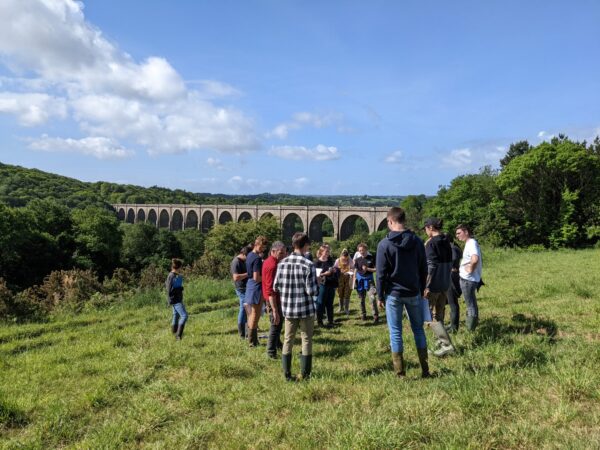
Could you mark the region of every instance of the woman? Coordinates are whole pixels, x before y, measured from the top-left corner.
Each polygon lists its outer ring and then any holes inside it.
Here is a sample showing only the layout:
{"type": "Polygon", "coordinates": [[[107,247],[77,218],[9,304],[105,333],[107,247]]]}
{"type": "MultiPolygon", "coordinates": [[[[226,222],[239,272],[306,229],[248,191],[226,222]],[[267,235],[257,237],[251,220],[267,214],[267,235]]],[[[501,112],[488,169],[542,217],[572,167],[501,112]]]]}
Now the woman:
{"type": "Polygon", "coordinates": [[[322,327],[325,325],[323,323],[324,311],[327,315],[327,328],[333,327],[333,302],[335,295],[335,290],[337,286],[337,276],[338,272],[330,255],[330,250],[328,245],[322,245],[317,252],[317,258],[314,263],[318,274],[319,293],[317,299],[317,317],[318,325],[322,327]]]}
{"type": "Polygon", "coordinates": [[[338,269],[339,277],[338,291],[339,299],[339,304],[340,308],[338,312],[342,313],[349,310],[349,304],[352,287],[354,265],[354,261],[349,256],[348,250],[344,248],[341,253],[339,258],[335,262],[334,266],[338,269]]]}
{"type": "Polygon", "coordinates": [[[254,242],[253,249],[246,257],[247,281],[244,303],[250,307],[250,313],[248,319],[248,325],[249,343],[250,347],[255,347],[259,345],[258,338],[258,323],[260,318],[262,306],[264,302],[262,294],[262,255],[267,247],[267,239],[263,236],[258,236],[254,242]]]}

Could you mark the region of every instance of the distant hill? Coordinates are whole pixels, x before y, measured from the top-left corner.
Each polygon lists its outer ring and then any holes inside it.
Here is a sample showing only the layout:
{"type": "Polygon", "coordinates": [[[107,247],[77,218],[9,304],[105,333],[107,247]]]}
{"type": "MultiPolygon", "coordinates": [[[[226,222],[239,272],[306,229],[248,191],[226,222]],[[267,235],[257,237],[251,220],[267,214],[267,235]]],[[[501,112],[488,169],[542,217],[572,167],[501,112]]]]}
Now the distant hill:
{"type": "Polygon", "coordinates": [[[230,195],[202,193],[193,193],[178,189],[173,190],[156,186],[146,187],[105,182],[86,182],[34,169],[29,169],[0,163],[0,202],[16,207],[24,206],[31,200],[38,198],[51,198],[72,208],[80,208],[90,205],[107,206],[114,203],[167,203],[190,204],[275,204],[298,205],[351,206],[393,206],[401,204],[402,196],[304,196],[285,194],[230,195]]]}

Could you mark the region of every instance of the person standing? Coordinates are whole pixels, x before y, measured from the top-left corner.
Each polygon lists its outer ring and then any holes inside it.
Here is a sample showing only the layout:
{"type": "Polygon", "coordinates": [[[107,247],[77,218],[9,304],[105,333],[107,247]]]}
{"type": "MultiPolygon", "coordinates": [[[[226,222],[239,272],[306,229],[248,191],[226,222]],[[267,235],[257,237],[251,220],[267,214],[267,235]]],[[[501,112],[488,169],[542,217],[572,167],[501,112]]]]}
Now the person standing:
{"type": "Polygon", "coordinates": [[[465,242],[462,259],[459,266],[460,285],[467,308],[466,323],[467,330],[474,331],[478,324],[479,320],[479,315],[476,294],[481,282],[482,270],[482,254],[478,243],[472,236],[471,230],[468,226],[461,224],[456,227],[456,237],[461,241],[465,242]]]}
{"type": "Polygon", "coordinates": [[[447,329],[449,333],[455,333],[459,330],[460,314],[459,298],[463,294],[460,285],[460,278],[459,274],[460,262],[462,258],[462,251],[459,246],[455,243],[453,235],[449,233],[447,236],[451,244],[452,252],[452,260],[451,283],[450,287],[447,292],[448,303],[450,308],[450,323],[447,329]]]}
{"type": "Polygon", "coordinates": [[[341,253],[339,258],[335,261],[334,265],[338,270],[339,275],[338,280],[339,311],[341,313],[342,313],[349,308],[349,300],[351,295],[354,273],[354,261],[349,256],[348,250],[344,248],[341,253]]]}
{"type": "Polygon", "coordinates": [[[264,262],[262,268],[262,293],[264,298],[269,306],[270,324],[267,346],[267,355],[274,360],[277,356],[277,349],[282,347],[281,339],[280,337],[283,324],[282,312],[279,295],[273,288],[278,264],[287,254],[286,248],[284,242],[277,241],[272,244],[269,256],[264,262]]]}
{"type": "Polygon", "coordinates": [[[179,273],[182,266],[182,260],[175,258],[173,258],[170,272],[165,283],[168,301],[172,308],[173,315],[172,320],[172,331],[177,340],[182,340],[184,329],[188,316],[186,309],[183,303],[183,278],[179,273]]]}
{"type": "MultiPolygon", "coordinates": [[[[354,258],[355,272],[355,285],[360,300],[361,316],[361,320],[367,320],[365,300],[368,294],[370,300],[374,323],[377,324],[379,321],[379,317],[376,294],[376,290],[373,273],[376,273],[375,261],[366,244],[361,242],[357,248],[357,253],[354,258]]],[[[348,315],[348,308],[346,311],[348,315]]]]}
{"type": "Polygon", "coordinates": [[[405,213],[403,209],[398,207],[393,207],[388,211],[387,218],[388,227],[390,231],[386,237],[379,242],[376,255],[377,283],[377,290],[380,308],[385,308],[390,337],[393,364],[395,372],[398,377],[404,377],[406,373],[403,356],[402,322],[403,310],[406,309],[414,337],[422,372],[422,378],[430,377],[428,361],[426,336],[423,327],[422,293],[424,292],[427,274],[427,265],[424,246],[422,240],[411,231],[405,227],[405,213]]]}
{"type": "Polygon", "coordinates": [[[245,305],[249,305],[250,309],[250,314],[248,319],[249,347],[255,347],[259,345],[258,338],[258,323],[260,318],[263,301],[261,284],[262,280],[262,253],[266,250],[267,244],[267,239],[263,236],[258,236],[254,243],[252,252],[247,255],[246,264],[248,279],[245,297],[245,305]]]}
{"type": "Polygon", "coordinates": [[[338,269],[334,267],[334,262],[330,255],[330,247],[327,245],[322,245],[317,252],[317,258],[314,262],[316,271],[319,272],[318,279],[319,291],[317,299],[317,322],[320,327],[324,327],[323,319],[326,312],[327,318],[327,328],[331,328],[334,326],[333,317],[333,303],[335,295],[335,291],[338,284],[338,269]]]}
{"type": "Polygon", "coordinates": [[[240,249],[238,256],[234,257],[230,265],[230,271],[235,288],[236,294],[239,300],[238,325],[238,333],[241,339],[246,338],[247,312],[244,304],[247,281],[248,281],[248,275],[246,265],[246,260],[247,254],[253,249],[249,246],[245,246],[240,249]]]}
{"type": "Polygon", "coordinates": [[[284,375],[287,380],[291,381],[292,349],[297,329],[301,330],[302,349],[301,362],[301,379],[308,379],[312,371],[312,340],[314,325],[315,308],[313,298],[317,293],[318,289],[314,264],[303,256],[308,250],[310,246],[310,240],[307,234],[302,232],[296,232],[292,238],[292,243],[294,251],[291,255],[282,260],[278,267],[273,289],[280,293],[282,312],[285,319],[284,345],[282,352],[282,366],[284,375]]]}
{"type": "Polygon", "coordinates": [[[442,231],[442,220],[433,217],[426,219],[423,228],[428,237],[425,245],[425,249],[428,271],[424,293],[424,297],[428,299],[431,312],[432,320],[429,325],[436,337],[440,348],[434,351],[434,355],[440,357],[453,353],[455,349],[443,323],[448,290],[451,282],[452,258],[452,250],[450,242],[442,231]]]}

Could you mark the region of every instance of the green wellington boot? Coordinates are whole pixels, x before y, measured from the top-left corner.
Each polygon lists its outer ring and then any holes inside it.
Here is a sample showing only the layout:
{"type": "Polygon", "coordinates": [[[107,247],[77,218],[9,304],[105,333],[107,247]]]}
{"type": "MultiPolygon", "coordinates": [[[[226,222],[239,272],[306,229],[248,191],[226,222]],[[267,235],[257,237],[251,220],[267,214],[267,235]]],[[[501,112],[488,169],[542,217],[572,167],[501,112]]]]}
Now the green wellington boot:
{"type": "Polygon", "coordinates": [[[303,380],[308,380],[310,377],[312,369],[312,355],[301,355],[301,370],[300,379],[303,380]]]}
{"type": "Polygon", "coordinates": [[[406,375],[404,362],[403,357],[403,353],[401,352],[392,352],[392,359],[394,370],[396,374],[399,378],[403,378],[406,375]]]}
{"type": "Polygon", "coordinates": [[[284,375],[286,381],[293,381],[291,373],[292,359],[292,355],[291,353],[289,354],[282,354],[282,367],[284,375]]]}
{"type": "Polygon", "coordinates": [[[431,376],[429,371],[428,358],[428,352],[427,348],[423,348],[421,349],[417,349],[418,356],[422,371],[422,378],[428,378],[431,376]]]}

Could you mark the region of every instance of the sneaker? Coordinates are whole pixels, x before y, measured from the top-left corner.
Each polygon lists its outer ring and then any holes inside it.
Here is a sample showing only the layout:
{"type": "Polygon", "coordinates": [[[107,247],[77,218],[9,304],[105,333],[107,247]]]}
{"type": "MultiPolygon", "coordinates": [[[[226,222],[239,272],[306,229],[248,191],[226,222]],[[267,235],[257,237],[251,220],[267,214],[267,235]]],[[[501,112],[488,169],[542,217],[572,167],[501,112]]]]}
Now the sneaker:
{"type": "Polygon", "coordinates": [[[364,314],[361,315],[361,320],[365,321],[367,320],[367,316],[364,314]]]}
{"type": "Polygon", "coordinates": [[[450,345],[441,345],[439,349],[433,352],[434,356],[439,357],[443,357],[454,353],[456,351],[455,350],[454,346],[450,345]]]}

